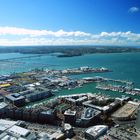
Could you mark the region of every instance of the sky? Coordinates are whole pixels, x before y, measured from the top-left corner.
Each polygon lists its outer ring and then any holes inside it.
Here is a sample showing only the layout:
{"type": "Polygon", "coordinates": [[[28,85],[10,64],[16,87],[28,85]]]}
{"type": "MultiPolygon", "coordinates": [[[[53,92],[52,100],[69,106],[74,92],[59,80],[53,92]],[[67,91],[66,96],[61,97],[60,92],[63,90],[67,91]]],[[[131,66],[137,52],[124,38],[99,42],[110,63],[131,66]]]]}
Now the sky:
{"type": "Polygon", "coordinates": [[[140,46],[140,0],[0,0],[0,46],[10,46],[49,45],[108,45],[131,46],[140,46]]]}

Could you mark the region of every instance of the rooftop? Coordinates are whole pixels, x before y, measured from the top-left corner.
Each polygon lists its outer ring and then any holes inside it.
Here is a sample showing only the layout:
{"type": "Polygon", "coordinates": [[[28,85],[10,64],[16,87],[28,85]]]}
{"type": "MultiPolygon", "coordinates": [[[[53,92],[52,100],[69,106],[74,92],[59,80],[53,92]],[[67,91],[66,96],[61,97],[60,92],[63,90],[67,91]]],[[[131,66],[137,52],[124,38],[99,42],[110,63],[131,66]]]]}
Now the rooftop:
{"type": "Polygon", "coordinates": [[[83,111],[85,112],[82,114],[82,119],[89,119],[100,114],[101,112],[101,111],[91,108],[87,108],[83,111]]]}
{"type": "Polygon", "coordinates": [[[4,102],[1,102],[0,105],[0,109],[2,109],[6,107],[7,106],[9,105],[4,102]]]}
{"type": "Polygon", "coordinates": [[[15,125],[13,126],[7,131],[15,135],[26,137],[30,132],[29,130],[15,125]]]}
{"type": "Polygon", "coordinates": [[[96,136],[101,134],[102,132],[106,130],[107,132],[108,126],[104,125],[97,125],[92,127],[91,127],[86,130],[86,134],[87,133],[93,136],[93,137],[97,137],[96,136]]]}
{"type": "Polygon", "coordinates": [[[129,102],[127,103],[122,107],[118,110],[112,114],[112,117],[118,117],[116,118],[123,117],[129,117],[130,116],[135,112],[139,105],[137,102],[129,102]]]}
{"type": "Polygon", "coordinates": [[[0,131],[4,131],[14,125],[17,124],[17,121],[12,121],[0,119],[0,131]]]}
{"type": "Polygon", "coordinates": [[[69,109],[65,111],[64,114],[65,115],[76,115],[76,111],[73,111],[69,109]]]}
{"type": "Polygon", "coordinates": [[[10,94],[5,97],[8,99],[14,101],[21,99],[24,99],[26,97],[19,95],[21,94],[16,93],[14,94],[10,94]]]}

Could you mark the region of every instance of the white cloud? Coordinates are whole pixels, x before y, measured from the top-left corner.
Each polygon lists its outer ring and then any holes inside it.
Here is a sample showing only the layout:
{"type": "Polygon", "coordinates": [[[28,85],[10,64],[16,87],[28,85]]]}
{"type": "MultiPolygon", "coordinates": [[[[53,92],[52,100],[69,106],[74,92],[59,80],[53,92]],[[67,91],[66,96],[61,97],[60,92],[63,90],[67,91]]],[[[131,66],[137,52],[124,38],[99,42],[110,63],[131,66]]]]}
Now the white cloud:
{"type": "Polygon", "coordinates": [[[83,32],[79,31],[73,31],[67,32],[62,30],[62,29],[55,32],[47,30],[39,30],[27,29],[23,28],[11,27],[0,27],[0,35],[23,35],[38,36],[54,36],[58,37],[65,36],[90,36],[90,34],[88,33],[83,32]]]}
{"type": "Polygon", "coordinates": [[[101,32],[100,36],[104,37],[107,36],[113,36],[111,37],[116,36],[127,36],[132,34],[131,31],[126,31],[128,32],[110,32],[112,33],[105,32],[101,32]]]}
{"type": "Polygon", "coordinates": [[[128,12],[133,13],[140,11],[139,10],[139,8],[137,7],[131,7],[128,11],[128,12]]]}
{"type": "Polygon", "coordinates": [[[13,27],[0,27],[0,46],[4,46],[3,45],[7,46],[11,46],[16,45],[16,46],[27,45],[136,45],[140,45],[140,34],[138,33],[134,33],[130,31],[124,32],[118,31],[120,32],[102,32],[98,34],[86,33],[87,32],[77,31],[67,31],[61,30],[63,29],[53,32],[55,31],[41,30],[37,30],[21,28],[13,27]]]}

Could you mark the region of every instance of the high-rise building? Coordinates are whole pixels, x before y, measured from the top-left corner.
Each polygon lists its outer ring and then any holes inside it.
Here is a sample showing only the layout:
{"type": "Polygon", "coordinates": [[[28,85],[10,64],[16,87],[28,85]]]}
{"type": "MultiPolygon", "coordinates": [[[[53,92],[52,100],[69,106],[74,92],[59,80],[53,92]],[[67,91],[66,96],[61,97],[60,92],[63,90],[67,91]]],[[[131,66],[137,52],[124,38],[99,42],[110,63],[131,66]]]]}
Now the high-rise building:
{"type": "Polygon", "coordinates": [[[140,108],[139,106],[137,113],[136,126],[137,129],[140,129],[140,108]]]}
{"type": "Polygon", "coordinates": [[[65,120],[65,123],[70,123],[68,124],[74,125],[76,121],[76,111],[66,110],[64,114],[65,118],[64,122],[65,120]]]}

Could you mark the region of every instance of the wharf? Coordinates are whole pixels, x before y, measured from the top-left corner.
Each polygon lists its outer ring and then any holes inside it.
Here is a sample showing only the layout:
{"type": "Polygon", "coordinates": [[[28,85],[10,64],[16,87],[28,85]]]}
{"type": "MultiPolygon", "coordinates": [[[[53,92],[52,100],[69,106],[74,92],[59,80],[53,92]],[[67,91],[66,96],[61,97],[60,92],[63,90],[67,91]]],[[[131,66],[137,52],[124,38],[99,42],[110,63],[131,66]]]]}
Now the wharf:
{"type": "Polygon", "coordinates": [[[133,85],[133,82],[125,80],[121,80],[119,78],[118,80],[114,79],[105,78],[106,81],[109,81],[121,83],[131,85],[133,85]]]}

